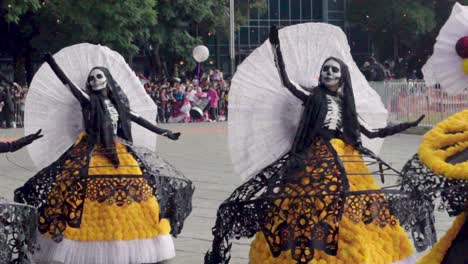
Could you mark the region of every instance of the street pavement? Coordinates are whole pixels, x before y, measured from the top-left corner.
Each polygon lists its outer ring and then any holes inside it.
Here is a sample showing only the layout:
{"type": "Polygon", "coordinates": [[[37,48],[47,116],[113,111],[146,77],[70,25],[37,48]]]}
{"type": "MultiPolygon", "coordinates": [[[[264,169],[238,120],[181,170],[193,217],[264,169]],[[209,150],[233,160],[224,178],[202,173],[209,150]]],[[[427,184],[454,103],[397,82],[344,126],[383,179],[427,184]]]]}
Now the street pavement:
{"type": "MultiPolygon", "coordinates": [[[[183,132],[179,141],[172,141],[162,137],[158,137],[158,151],[162,157],[171,163],[193,181],[195,188],[193,203],[193,211],[186,221],[182,232],[175,240],[177,254],[176,258],[167,262],[171,264],[203,263],[203,258],[206,252],[210,248],[212,238],[211,229],[214,225],[217,207],[242,183],[240,178],[234,174],[230,161],[227,143],[227,123],[197,123],[193,124],[160,125],[175,131],[183,132]]],[[[18,188],[29,178],[34,175],[36,171],[25,148],[14,153],[0,154],[0,195],[8,199],[12,199],[14,189],[18,188]]],[[[380,157],[397,169],[401,169],[405,162],[416,152],[422,136],[414,135],[400,134],[386,139],[380,157]]],[[[248,253],[251,240],[244,239],[240,240],[233,240],[231,264],[248,263],[248,253]]],[[[448,229],[453,220],[444,213],[436,213],[438,237],[448,229]]],[[[23,129],[0,129],[0,138],[4,140],[23,136],[23,129]]]]}

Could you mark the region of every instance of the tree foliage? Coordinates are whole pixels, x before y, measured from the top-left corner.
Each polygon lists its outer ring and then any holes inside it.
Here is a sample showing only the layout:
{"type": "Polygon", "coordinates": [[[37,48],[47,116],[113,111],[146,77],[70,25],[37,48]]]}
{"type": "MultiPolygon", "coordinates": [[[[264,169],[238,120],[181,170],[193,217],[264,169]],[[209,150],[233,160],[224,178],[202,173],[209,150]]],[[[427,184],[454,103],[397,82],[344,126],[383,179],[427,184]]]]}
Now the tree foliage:
{"type": "Polygon", "coordinates": [[[38,13],[34,22],[38,25],[38,34],[32,39],[32,45],[39,50],[55,51],[66,46],[82,42],[88,42],[106,45],[127,55],[133,55],[137,53],[139,49],[135,42],[137,39],[144,38],[145,28],[151,27],[156,24],[156,9],[155,11],[156,0],[129,0],[125,1],[109,0],[105,1],[99,0],[76,1],[72,0],[55,0],[48,1],[38,13]]]}
{"type": "Polygon", "coordinates": [[[85,1],[63,0],[25,0],[19,1],[7,0],[0,3],[0,41],[0,50],[12,56],[15,70],[15,78],[18,82],[23,83],[31,81],[33,73],[32,59],[34,56],[40,58],[44,52],[54,52],[66,46],[82,42],[87,42],[105,45],[117,50],[124,55],[135,55],[139,50],[138,43],[148,36],[148,28],[156,26],[156,0],[128,0],[124,1],[112,0],[89,0],[85,1]]]}
{"type": "Polygon", "coordinates": [[[441,28],[447,20],[455,3],[457,2],[463,5],[468,5],[468,0],[381,0],[377,1],[371,0],[351,0],[348,15],[349,20],[355,25],[368,32],[371,37],[374,48],[372,52],[376,54],[378,58],[382,59],[395,58],[403,58],[409,70],[419,70],[424,64],[432,53],[436,38],[441,28]]]}
{"type": "MultiPolygon", "coordinates": [[[[175,69],[175,64],[182,61],[187,69],[194,69],[195,63],[191,56],[192,49],[197,45],[207,42],[207,38],[217,33],[227,36],[229,33],[229,0],[205,0],[201,1],[191,0],[178,0],[174,1],[164,0],[160,0],[157,5],[158,15],[157,26],[150,29],[150,40],[146,45],[146,51],[150,58],[151,66],[159,75],[172,75],[175,69]]],[[[247,9],[252,8],[265,8],[266,4],[266,0],[237,0],[235,3],[235,24],[236,28],[247,21],[247,9]]]]}
{"type": "Polygon", "coordinates": [[[416,42],[424,35],[429,33],[436,27],[435,18],[434,0],[381,0],[377,1],[371,0],[355,0],[350,2],[350,6],[348,15],[350,22],[360,26],[361,28],[370,33],[379,50],[376,51],[384,54],[387,47],[392,46],[395,48],[389,54],[387,49],[387,56],[391,54],[395,57],[400,55],[398,51],[401,49],[405,51],[416,42]],[[393,45],[388,44],[393,42],[393,45]]]}

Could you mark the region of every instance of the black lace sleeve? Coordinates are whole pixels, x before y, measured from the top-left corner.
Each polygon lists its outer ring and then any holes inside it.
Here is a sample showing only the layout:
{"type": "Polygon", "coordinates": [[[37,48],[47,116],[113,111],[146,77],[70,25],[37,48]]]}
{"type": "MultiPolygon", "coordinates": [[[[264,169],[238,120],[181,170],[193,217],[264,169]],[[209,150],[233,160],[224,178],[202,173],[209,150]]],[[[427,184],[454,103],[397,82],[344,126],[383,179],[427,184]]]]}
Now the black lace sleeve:
{"type": "Polygon", "coordinates": [[[303,92],[299,90],[296,86],[289,78],[287,74],[285,65],[280,46],[278,33],[278,29],[274,26],[270,29],[270,42],[272,45],[273,52],[276,66],[279,72],[283,85],[288,88],[291,93],[298,98],[304,103],[307,99],[307,95],[303,92]]]}
{"type": "Polygon", "coordinates": [[[80,103],[82,107],[86,106],[89,102],[89,98],[85,92],[83,91],[72,82],[66,75],[56,62],[50,53],[47,53],[44,58],[56,75],[64,85],[68,86],[70,90],[75,97],[80,103]]]}
{"type": "Polygon", "coordinates": [[[383,138],[389,136],[399,133],[403,132],[409,128],[416,126],[423,120],[425,116],[423,114],[418,120],[411,122],[407,122],[395,125],[388,126],[384,128],[378,129],[371,131],[367,130],[364,126],[360,125],[360,132],[370,139],[380,137],[378,138],[383,138]]]}

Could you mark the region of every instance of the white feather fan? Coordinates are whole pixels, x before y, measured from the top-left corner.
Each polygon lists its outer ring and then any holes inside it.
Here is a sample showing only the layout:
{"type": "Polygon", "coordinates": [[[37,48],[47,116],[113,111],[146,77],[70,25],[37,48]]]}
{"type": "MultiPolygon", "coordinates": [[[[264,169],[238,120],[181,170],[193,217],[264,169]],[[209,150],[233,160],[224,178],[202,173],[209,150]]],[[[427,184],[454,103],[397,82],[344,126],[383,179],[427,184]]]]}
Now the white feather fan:
{"type": "Polygon", "coordinates": [[[437,76],[437,74],[436,69],[434,63],[434,59],[432,55],[427,61],[422,68],[422,72],[424,77],[425,83],[428,86],[434,86],[434,85],[439,83],[437,76]]]}
{"type": "MultiPolygon", "coordinates": [[[[275,66],[271,45],[267,40],[250,55],[245,60],[239,67],[233,78],[229,98],[229,122],[228,136],[231,158],[235,171],[244,179],[248,179],[282,156],[291,148],[302,110],[301,102],[282,86],[279,74],[275,66]]],[[[332,56],[342,59],[348,66],[350,70],[357,110],[359,114],[365,121],[360,120],[367,128],[380,128],[386,125],[387,112],[379,96],[369,85],[352,58],[346,36],[342,30],[338,27],[322,23],[307,23],[287,27],[279,30],[279,36],[284,59],[289,78],[304,87],[312,87],[317,85],[322,64],[327,57],[332,56]]],[[[381,139],[369,140],[364,137],[364,145],[378,153],[383,142],[381,139]]]]}
{"type": "MultiPolygon", "coordinates": [[[[44,63],[38,70],[33,79],[25,103],[25,134],[35,133],[39,128],[43,130],[44,137],[27,146],[31,157],[38,170],[48,166],[67,150],[75,141],[80,132],[84,131],[82,112],[80,104],[67,87],[63,85],[48,64],[44,63]]],[[[120,54],[104,46],[83,43],[64,48],[53,56],[57,63],[71,80],[79,87],[84,90],[88,74],[93,67],[100,66],[108,68],[115,81],[119,84],[129,100],[132,111],[151,121],[155,120],[157,112],[157,107],[145,91],[139,80],[120,54]]],[[[133,122],[132,127],[133,140],[135,145],[142,146],[155,150],[156,144],[156,135],[133,122]]]]}
{"type": "Polygon", "coordinates": [[[468,75],[464,74],[462,68],[463,59],[456,53],[456,43],[461,37],[468,36],[468,6],[463,6],[456,2],[449,18],[441,29],[435,43],[434,52],[431,58],[434,62],[434,68],[437,69],[437,78],[441,85],[441,88],[449,94],[453,95],[461,93],[468,88],[468,75]]]}

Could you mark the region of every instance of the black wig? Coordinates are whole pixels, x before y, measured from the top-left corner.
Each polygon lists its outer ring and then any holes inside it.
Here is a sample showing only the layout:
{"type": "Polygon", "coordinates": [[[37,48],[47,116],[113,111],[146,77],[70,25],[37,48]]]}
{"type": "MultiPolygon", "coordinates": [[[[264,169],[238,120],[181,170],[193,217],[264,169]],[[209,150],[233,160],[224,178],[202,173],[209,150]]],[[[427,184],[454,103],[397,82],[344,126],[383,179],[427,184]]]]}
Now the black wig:
{"type": "MultiPolygon", "coordinates": [[[[119,163],[117,155],[115,151],[114,132],[111,119],[108,113],[104,102],[105,98],[100,91],[97,92],[93,90],[88,82],[86,84],[86,90],[90,97],[90,104],[83,110],[84,114],[84,122],[86,130],[93,142],[104,146],[106,156],[111,159],[114,164],[118,165],[119,163]]],[[[107,80],[107,85],[108,97],[114,105],[119,115],[119,119],[117,132],[117,136],[131,142],[132,140],[129,103],[127,96],[123,92],[121,88],[115,81],[107,68],[103,67],[94,67],[90,72],[97,69],[101,70],[105,75],[107,80]]]]}

